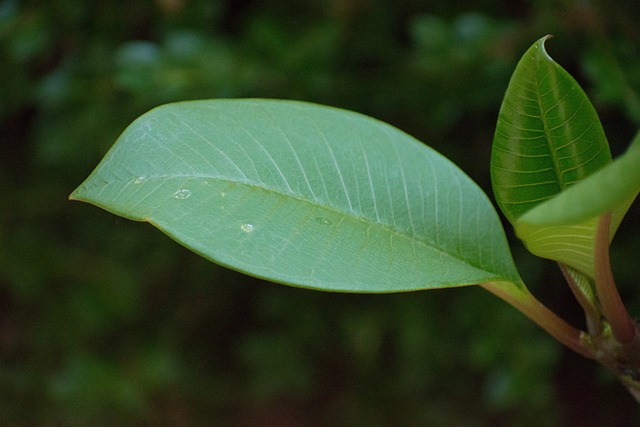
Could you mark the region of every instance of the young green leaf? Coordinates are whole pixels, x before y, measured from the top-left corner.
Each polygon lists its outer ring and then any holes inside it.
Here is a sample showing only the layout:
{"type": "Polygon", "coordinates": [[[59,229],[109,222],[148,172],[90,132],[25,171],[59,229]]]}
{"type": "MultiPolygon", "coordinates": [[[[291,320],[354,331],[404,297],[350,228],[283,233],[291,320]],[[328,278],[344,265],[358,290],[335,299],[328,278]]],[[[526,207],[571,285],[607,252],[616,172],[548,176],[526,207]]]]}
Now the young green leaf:
{"type": "Polygon", "coordinates": [[[575,80],[547,54],[543,46],[548,36],[539,40],[526,52],[516,68],[507,89],[500,111],[492,148],[491,171],[493,189],[499,206],[512,224],[527,211],[588,176],[611,161],[611,156],[605,135],[596,112],[586,95],[575,80]]]}
{"type": "Polygon", "coordinates": [[[148,221],[185,246],[215,262],[255,276],[282,283],[326,290],[362,292],[390,292],[477,284],[493,280],[508,281],[523,286],[513,262],[497,215],[485,194],[450,161],[396,128],[357,113],[300,102],[265,100],[216,100],[169,104],[153,110],[137,119],[123,134],[88,179],[70,196],[134,220],[148,221]]]}
{"type": "Polygon", "coordinates": [[[499,206],[529,250],[536,255],[562,262],[593,277],[593,246],[595,231],[595,221],[551,227],[528,224],[524,227],[517,220],[527,212],[579,182],[612,161],[605,135],[596,112],[587,97],[578,84],[566,71],[550,58],[543,45],[548,36],[537,41],[525,54],[514,71],[500,110],[492,151],[491,168],[492,186],[499,206]]]}

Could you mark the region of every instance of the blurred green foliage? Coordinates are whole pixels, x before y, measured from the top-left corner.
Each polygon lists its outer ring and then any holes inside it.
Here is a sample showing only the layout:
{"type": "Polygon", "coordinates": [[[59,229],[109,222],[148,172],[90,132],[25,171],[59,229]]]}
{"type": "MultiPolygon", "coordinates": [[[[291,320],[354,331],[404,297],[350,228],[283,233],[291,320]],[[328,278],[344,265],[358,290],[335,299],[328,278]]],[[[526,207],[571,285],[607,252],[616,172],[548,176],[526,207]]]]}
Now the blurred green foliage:
{"type": "MultiPolygon", "coordinates": [[[[190,99],[233,97],[270,97],[300,99],[352,109],[392,123],[447,155],[487,190],[490,145],[500,102],[518,58],[534,40],[550,32],[557,37],[548,43],[550,54],[582,83],[596,105],[616,155],[627,145],[640,123],[639,3],[566,0],[554,2],[478,0],[465,2],[405,0],[394,2],[357,0],[239,1],[170,0],[93,2],[1,0],[0,9],[0,423],[4,425],[372,425],[482,426],[633,425],[640,419],[636,405],[599,367],[570,353],[505,304],[477,288],[392,295],[325,294],[264,283],[208,263],[146,225],[128,222],[89,206],[67,202],[68,193],[82,181],[122,131],[136,116],[162,103],[190,99]]],[[[513,249],[524,278],[541,299],[579,325],[582,319],[554,266],[525,256],[517,242],[513,249]]],[[[621,291],[633,314],[640,313],[635,256],[640,248],[636,206],[612,250],[621,291]]]]}

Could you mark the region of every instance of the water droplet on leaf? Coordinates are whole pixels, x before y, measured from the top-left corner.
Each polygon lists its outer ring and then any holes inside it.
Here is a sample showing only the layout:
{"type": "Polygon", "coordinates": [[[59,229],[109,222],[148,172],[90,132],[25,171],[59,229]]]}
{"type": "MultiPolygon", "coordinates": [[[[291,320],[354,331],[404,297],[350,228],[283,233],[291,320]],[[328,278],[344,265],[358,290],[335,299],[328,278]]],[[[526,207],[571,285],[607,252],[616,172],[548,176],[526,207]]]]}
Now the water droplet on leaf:
{"type": "Polygon", "coordinates": [[[187,189],[179,189],[172,195],[177,199],[186,199],[190,197],[191,195],[191,191],[187,189]]]}
{"type": "Polygon", "coordinates": [[[143,183],[146,179],[145,177],[141,176],[137,177],[133,180],[134,185],[135,184],[139,184],[143,183]]]}
{"type": "Polygon", "coordinates": [[[333,223],[330,220],[322,217],[316,217],[315,219],[317,223],[321,224],[322,225],[330,225],[333,223]]]}
{"type": "Polygon", "coordinates": [[[254,225],[246,223],[240,226],[241,230],[247,233],[249,233],[253,231],[254,229],[254,225]]]}

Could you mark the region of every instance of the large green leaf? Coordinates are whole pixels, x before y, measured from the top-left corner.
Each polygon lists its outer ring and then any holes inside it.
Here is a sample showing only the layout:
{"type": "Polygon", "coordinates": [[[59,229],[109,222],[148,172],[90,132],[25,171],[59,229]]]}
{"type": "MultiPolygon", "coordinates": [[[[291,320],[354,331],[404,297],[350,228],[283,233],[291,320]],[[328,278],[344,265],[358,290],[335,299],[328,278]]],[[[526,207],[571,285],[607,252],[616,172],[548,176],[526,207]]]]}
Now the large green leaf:
{"type": "Polygon", "coordinates": [[[595,232],[595,221],[553,227],[537,226],[519,227],[518,218],[535,207],[559,194],[611,162],[609,147],[597,114],[587,97],[578,84],[567,72],[549,57],[544,47],[545,37],[536,42],[525,54],[517,66],[509,85],[500,110],[492,151],[491,168],[492,183],[497,202],[507,218],[515,226],[516,232],[532,253],[568,264],[591,276],[593,272],[593,248],[595,232]]]}
{"type": "Polygon", "coordinates": [[[185,246],[215,262],[272,281],[320,289],[361,292],[390,292],[476,284],[494,280],[506,280],[522,286],[497,215],[484,193],[451,162],[403,132],[374,119],[351,112],[299,102],[266,100],[218,100],[178,103],[159,107],[137,119],[123,134],[88,179],[70,197],[86,201],[131,219],[148,221],[185,246]]]}

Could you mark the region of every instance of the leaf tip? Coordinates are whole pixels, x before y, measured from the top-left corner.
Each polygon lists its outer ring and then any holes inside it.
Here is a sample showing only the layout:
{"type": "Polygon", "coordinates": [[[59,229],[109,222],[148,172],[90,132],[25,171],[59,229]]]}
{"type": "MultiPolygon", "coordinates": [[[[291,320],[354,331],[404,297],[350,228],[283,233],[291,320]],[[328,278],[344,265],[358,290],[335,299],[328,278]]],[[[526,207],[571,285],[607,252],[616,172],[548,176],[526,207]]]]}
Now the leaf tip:
{"type": "Polygon", "coordinates": [[[83,201],[84,199],[82,198],[81,191],[81,187],[77,187],[68,197],[68,200],[71,201],[83,201]]]}
{"type": "Polygon", "coordinates": [[[546,50],[545,45],[546,41],[554,37],[553,36],[552,34],[547,34],[547,35],[540,38],[536,44],[540,49],[541,53],[543,54],[545,58],[551,61],[553,61],[553,60],[550,56],[546,50]]]}

